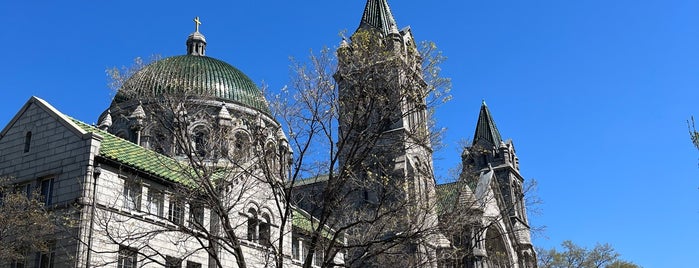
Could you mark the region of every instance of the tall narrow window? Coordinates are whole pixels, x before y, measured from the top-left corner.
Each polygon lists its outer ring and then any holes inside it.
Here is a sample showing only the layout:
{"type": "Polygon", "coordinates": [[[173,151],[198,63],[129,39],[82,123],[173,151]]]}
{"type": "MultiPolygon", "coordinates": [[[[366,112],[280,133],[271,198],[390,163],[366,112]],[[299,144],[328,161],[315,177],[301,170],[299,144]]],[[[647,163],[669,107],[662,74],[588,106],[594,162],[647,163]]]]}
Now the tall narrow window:
{"type": "Polygon", "coordinates": [[[193,134],[194,148],[196,155],[203,157],[207,156],[208,138],[208,134],[206,130],[202,127],[198,127],[194,130],[193,134]]]}
{"type": "Polygon", "coordinates": [[[257,233],[258,224],[257,213],[255,209],[251,208],[248,211],[249,215],[248,222],[247,221],[248,228],[247,237],[249,241],[256,242],[258,241],[258,231],[257,233]]]}
{"type": "Polygon", "coordinates": [[[239,162],[243,162],[247,161],[249,155],[250,147],[250,138],[246,133],[242,131],[237,131],[234,136],[234,141],[233,156],[234,160],[239,162]]]}
{"type": "Polygon", "coordinates": [[[169,204],[169,209],[168,218],[172,223],[176,225],[180,225],[183,223],[184,219],[184,213],[183,204],[180,202],[176,200],[171,200],[169,204]]]}
{"type": "Polygon", "coordinates": [[[120,268],[133,268],[137,267],[137,257],[138,253],[137,249],[124,246],[119,246],[118,259],[117,267],[120,268]]]}
{"type": "Polygon", "coordinates": [[[296,237],[294,236],[292,236],[292,258],[295,260],[300,260],[301,241],[296,237]]]}
{"type": "Polygon", "coordinates": [[[140,210],[141,196],[141,185],[135,182],[127,180],[124,180],[123,195],[122,194],[123,200],[123,208],[133,210],[140,210]]]}
{"type": "Polygon", "coordinates": [[[39,253],[39,255],[37,259],[39,268],[53,268],[54,266],[55,252],[55,242],[51,242],[47,243],[48,247],[47,246],[48,250],[47,252],[39,253]]]}
{"type": "Polygon", "coordinates": [[[41,189],[40,187],[41,193],[41,197],[45,205],[47,206],[52,204],[52,199],[53,189],[54,179],[52,178],[48,178],[50,179],[45,179],[41,181],[41,189]]]}
{"type": "Polygon", "coordinates": [[[200,206],[192,204],[190,204],[190,211],[189,224],[190,228],[194,228],[200,226],[204,226],[204,209],[200,206]]]}
{"type": "Polygon", "coordinates": [[[270,217],[265,213],[263,213],[261,219],[258,219],[259,227],[259,243],[264,246],[268,246],[267,247],[271,246],[271,242],[270,238],[271,236],[270,231],[271,233],[270,226],[270,217]]]}
{"type": "Polygon", "coordinates": [[[314,257],[313,264],[316,266],[322,266],[324,259],[324,254],[322,250],[323,249],[317,248],[314,253],[314,257]]]}
{"type": "Polygon", "coordinates": [[[163,209],[164,203],[163,194],[160,192],[154,189],[149,189],[148,194],[148,210],[151,214],[159,217],[163,217],[163,209]]]}
{"type": "Polygon", "coordinates": [[[24,150],[25,154],[27,152],[29,152],[31,143],[32,132],[30,131],[28,131],[25,136],[24,150]]]}

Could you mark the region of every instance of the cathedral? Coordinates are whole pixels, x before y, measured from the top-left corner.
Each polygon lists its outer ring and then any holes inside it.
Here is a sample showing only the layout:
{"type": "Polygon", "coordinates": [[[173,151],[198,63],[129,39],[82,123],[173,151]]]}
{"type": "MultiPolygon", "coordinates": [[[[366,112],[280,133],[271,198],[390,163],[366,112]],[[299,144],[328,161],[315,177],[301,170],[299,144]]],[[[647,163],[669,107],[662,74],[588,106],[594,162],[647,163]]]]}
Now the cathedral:
{"type": "Polygon", "coordinates": [[[486,103],[482,102],[472,143],[463,149],[461,174],[457,181],[439,185],[435,182],[426,99],[430,89],[422,74],[422,60],[410,27],[399,28],[386,0],[367,0],[358,29],[337,48],[337,68],[333,76],[338,106],[329,162],[321,165],[325,170],[300,179],[296,160],[303,156],[294,133],[276,117],[263,93],[247,75],[234,66],[206,54],[207,39],[199,30],[200,20],[195,18],[195,31],[187,37],[185,54],[153,61],[125,80],[94,126],[62,113],[40,97],[31,96],[0,133],[0,176],[9,178],[13,189],[40,192],[41,200],[50,212],[72,220],[48,238],[49,251],[27,251],[23,258],[0,263],[0,267],[427,267],[522,268],[536,267],[536,254],[532,245],[524,198],[524,180],[512,140],[503,140],[486,103]]]}

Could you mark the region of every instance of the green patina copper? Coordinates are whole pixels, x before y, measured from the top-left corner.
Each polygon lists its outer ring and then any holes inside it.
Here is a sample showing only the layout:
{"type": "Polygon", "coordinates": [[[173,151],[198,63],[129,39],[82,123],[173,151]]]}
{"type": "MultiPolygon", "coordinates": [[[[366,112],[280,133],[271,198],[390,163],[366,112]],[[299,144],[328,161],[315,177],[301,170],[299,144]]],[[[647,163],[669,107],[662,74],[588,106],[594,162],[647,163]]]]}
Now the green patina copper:
{"type": "Polygon", "coordinates": [[[195,97],[210,98],[232,102],[256,109],[266,114],[270,114],[269,108],[263,94],[247,75],[228,63],[206,56],[183,55],[166,58],[149,64],[126,81],[115,97],[117,103],[137,98],[157,97],[166,94],[184,94],[195,97]]]}
{"type": "Polygon", "coordinates": [[[147,149],[109,133],[75,119],[71,118],[79,127],[88,132],[99,134],[103,138],[98,155],[144,172],[173,182],[185,184],[191,180],[187,178],[183,165],[177,162],[176,160],[147,149]]]}

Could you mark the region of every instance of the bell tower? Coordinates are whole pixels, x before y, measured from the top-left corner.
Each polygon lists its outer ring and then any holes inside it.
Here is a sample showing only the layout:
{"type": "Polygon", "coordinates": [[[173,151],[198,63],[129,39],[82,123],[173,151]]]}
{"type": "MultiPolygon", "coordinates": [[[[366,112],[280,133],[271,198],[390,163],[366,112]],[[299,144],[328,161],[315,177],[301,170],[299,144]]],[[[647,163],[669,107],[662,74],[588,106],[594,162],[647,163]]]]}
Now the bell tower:
{"type": "MultiPolygon", "coordinates": [[[[499,210],[499,218],[504,226],[505,234],[510,238],[507,247],[511,247],[517,258],[512,260],[517,262],[519,267],[536,267],[535,256],[530,236],[530,228],[526,214],[524,195],[524,178],[520,173],[519,160],[516,154],[513,140],[503,140],[489,109],[484,100],[481,106],[476,128],[471,145],[465,148],[462,154],[462,167],[461,180],[465,181],[472,189],[476,189],[476,184],[480,187],[479,174],[492,173],[494,182],[485,187],[491,187],[496,196],[501,197],[491,201],[496,202],[499,210]]],[[[495,255],[492,251],[485,255],[495,255]]],[[[490,200],[481,200],[485,202],[490,200]]],[[[486,237],[486,246],[488,242],[486,237]]]]}
{"type": "MultiPolygon", "coordinates": [[[[432,151],[427,124],[426,85],[422,75],[421,60],[409,26],[399,30],[386,0],[367,0],[359,27],[348,40],[343,40],[338,51],[338,69],[334,76],[339,88],[339,132],[340,168],[346,171],[347,176],[357,181],[352,191],[356,192],[355,207],[359,210],[370,211],[378,206],[399,210],[401,217],[384,235],[407,234],[423,235],[425,230],[437,230],[435,181],[433,171],[432,151]]],[[[404,264],[411,266],[436,267],[436,251],[438,247],[436,235],[426,235],[405,244],[400,251],[401,260],[384,260],[382,264],[394,267],[404,264]]]]}

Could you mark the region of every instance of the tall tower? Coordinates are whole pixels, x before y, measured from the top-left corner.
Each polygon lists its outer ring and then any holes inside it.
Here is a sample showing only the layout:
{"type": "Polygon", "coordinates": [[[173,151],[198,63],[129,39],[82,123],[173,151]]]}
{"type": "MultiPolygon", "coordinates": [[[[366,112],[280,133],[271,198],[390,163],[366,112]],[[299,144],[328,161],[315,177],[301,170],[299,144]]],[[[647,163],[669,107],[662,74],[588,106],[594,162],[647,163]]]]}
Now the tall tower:
{"type": "MultiPolygon", "coordinates": [[[[507,261],[511,267],[536,267],[535,256],[531,241],[529,223],[526,215],[523,186],[524,180],[519,170],[519,160],[515,152],[514,144],[512,140],[503,141],[499,131],[488,107],[483,100],[480,111],[472,144],[464,149],[462,156],[463,171],[460,178],[475,189],[476,185],[481,188],[483,183],[482,174],[493,172],[492,182],[485,187],[490,187],[496,197],[493,201],[497,204],[498,211],[485,212],[487,218],[496,219],[496,224],[489,222],[483,222],[484,226],[497,226],[499,230],[485,228],[487,235],[482,238],[482,247],[485,258],[484,262],[500,262],[507,261]],[[508,260],[493,260],[486,257],[501,256],[508,256],[508,260]],[[501,250],[505,252],[492,252],[488,250],[501,250]],[[492,235],[496,231],[499,235],[492,235]]],[[[487,202],[492,200],[483,200],[487,202]]]]}
{"type": "Polygon", "coordinates": [[[372,263],[362,263],[363,266],[397,267],[403,265],[414,267],[436,267],[437,229],[437,216],[435,208],[435,182],[433,172],[432,153],[426,117],[426,85],[422,76],[421,59],[409,27],[399,30],[386,0],[368,0],[359,26],[349,40],[344,40],[338,50],[338,70],[334,76],[339,88],[340,111],[339,116],[339,135],[340,165],[347,177],[355,181],[350,188],[356,193],[355,206],[360,212],[379,211],[383,209],[398,211],[400,218],[391,219],[390,228],[383,230],[385,236],[401,236],[404,242],[392,259],[382,259],[372,263]]]}

